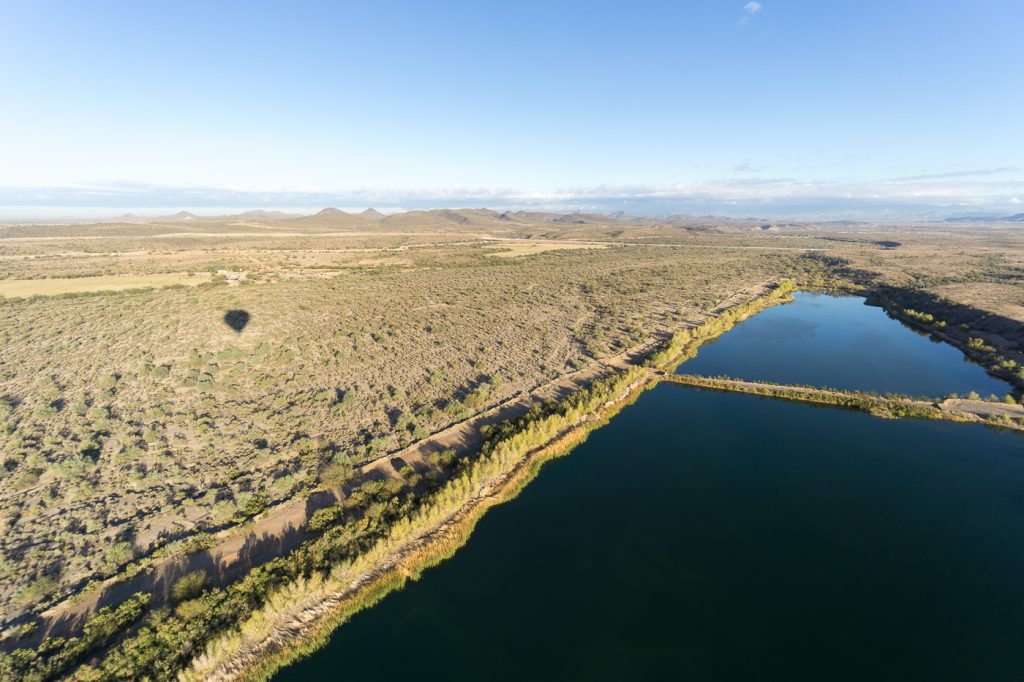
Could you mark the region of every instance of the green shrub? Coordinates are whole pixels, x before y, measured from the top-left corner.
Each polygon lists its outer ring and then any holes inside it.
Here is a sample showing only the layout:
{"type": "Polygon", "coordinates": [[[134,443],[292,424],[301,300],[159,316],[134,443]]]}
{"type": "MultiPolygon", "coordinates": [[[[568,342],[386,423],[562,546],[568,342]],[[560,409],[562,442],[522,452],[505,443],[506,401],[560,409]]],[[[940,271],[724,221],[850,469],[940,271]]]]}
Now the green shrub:
{"type": "Polygon", "coordinates": [[[22,591],[20,596],[20,600],[23,605],[35,604],[41,602],[56,592],[58,588],[58,581],[52,576],[44,574],[38,577],[26,586],[22,591]]]}
{"type": "Polygon", "coordinates": [[[340,505],[335,504],[315,511],[310,517],[306,527],[312,531],[319,532],[325,530],[336,523],[344,515],[345,509],[340,505]]]}
{"type": "Polygon", "coordinates": [[[207,577],[205,571],[201,570],[197,570],[186,574],[175,581],[172,590],[172,596],[175,602],[181,602],[195,598],[203,591],[207,581],[207,577]]]}
{"type": "Polygon", "coordinates": [[[262,512],[267,508],[268,502],[266,495],[261,491],[256,492],[242,493],[238,499],[238,513],[244,517],[252,517],[262,512]]]}
{"type": "Polygon", "coordinates": [[[342,453],[338,453],[322,468],[319,475],[319,479],[322,484],[331,487],[340,487],[352,477],[354,469],[351,458],[342,453]]]}

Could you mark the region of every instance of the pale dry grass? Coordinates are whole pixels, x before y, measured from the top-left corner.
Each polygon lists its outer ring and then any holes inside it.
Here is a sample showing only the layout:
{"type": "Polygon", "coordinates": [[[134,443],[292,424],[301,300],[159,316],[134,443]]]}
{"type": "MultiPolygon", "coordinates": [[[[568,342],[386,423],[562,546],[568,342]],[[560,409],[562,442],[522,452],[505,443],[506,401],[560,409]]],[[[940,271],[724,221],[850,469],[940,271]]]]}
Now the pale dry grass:
{"type": "Polygon", "coordinates": [[[1024,320],[1024,287],[1014,286],[998,283],[973,282],[971,283],[941,285],[934,288],[935,293],[954,301],[1009,317],[1013,319],[1024,320]]]}
{"type": "Polygon", "coordinates": [[[126,275],[68,278],[9,280],[0,280],[0,296],[12,297],[51,296],[56,295],[149,288],[161,288],[178,285],[193,286],[209,282],[211,277],[205,273],[166,273],[162,274],[126,275]]]}
{"type": "Polygon", "coordinates": [[[544,241],[514,242],[505,241],[485,247],[488,252],[486,256],[501,258],[512,258],[530,256],[551,251],[562,250],[603,249],[608,248],[609,244],[591,243],[571,243],[544,241]]]}

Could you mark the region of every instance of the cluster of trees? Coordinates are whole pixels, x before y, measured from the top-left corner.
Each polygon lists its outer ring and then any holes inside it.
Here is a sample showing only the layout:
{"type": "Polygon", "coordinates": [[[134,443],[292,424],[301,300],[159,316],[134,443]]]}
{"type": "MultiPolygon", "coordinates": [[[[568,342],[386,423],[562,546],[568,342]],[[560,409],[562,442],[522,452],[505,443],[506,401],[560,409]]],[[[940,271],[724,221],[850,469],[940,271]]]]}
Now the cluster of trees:
{"type": "MultiPolygon", "coordinates": [[[[138,631],[115,646],[95,665],[83,664],[74,670],[73,678],[80,680],[139,679],[171,679],[205,643],[218,632],[234,626],[262,605],[274,590],[301,578],[328,571],[339,561],[350,560],[389,532],[396,519],[410,512],[415,502],[402,481],[390,479],[386,481],[368,482],[351,496],[346,505],[329,523],[320,522],[318,528],[326,530],[321,537],[305,544],[287,556],[274,559],[252,570],[242,579],[224,588],[206,588],[206,575],[201,571],[190,573],[179,579],[172,588],[172,595],[179,604],[175,610],[159,609],[151,612],[138,631]],[[347,512],[353,523],[338,526],[347,512]]],[[[36,649],[18,649],[0,656],[0,679],[43,680],[58,674],[64,674],[87,653],[103,646],[112,635],[138,620],[150,597],[141,593],[114,609],[100,610],[89,623],[99,617],[107,637],[86,636],[79,638],[48,638],[36,649]]]]}
{"type": "Polygon", "coordinates": [[[932,314],[920,312],[910,308],[903,309],[904,316],[926,327],[937,330],[942,330],[946,329],[947,325],[946,321],[936,319],[932,314]]]}
{"type": "MultiPolygon", "coordinates": [[[[480,488],[508,474],[522,461],[524,456],[622,397],[627,390],[646,378],[642,370],[633,368],[599,380],[561,402],[540,404],[522,417],[491,428],[481,455],[471,460],[458,460],[452,452],[437,453],[436,463],[453,471],[447,482],[426,495],[414,495],[407,481],[392,479],[364,483],[341,504],[318,510],[310,520],[310,529],[323,533],[287,556],[271,560],[225,588],[204,589],[205,576],[200,573],[183,576],[172,589],[180,608],[154,611],[137,631],[115,646],[95,664],[82,664],[74,672],[75,680],[171,678],[216,634],[235,627],[274,599],[272,595],[318,575],[321,581],[340,565],[350,567],[359,560],[368,561],[431,529],[478,495],[480,488]]],[[[35,650],[18,650],[0,657],[0,671],[12,679],[41,679],[65,672],[87,652],[103,645],[107,639],[92,636],[76,641],[73,649],[51,639],[35,650]]],[[[114,622],[110,634],[136,621],[147,603],[144,594],[114,609],[118,617],[112,621],[104,611],[105,622],[114,622]]]]}
{"type": "MultiPolygon", "coordinates": [[[[1000,402],[1011,405],[1018,404],[1017,399],[1011,394],[1006,394],[1001,398],[995,394],[991,394],[987,397],[983,397],[975,391],[971,391],[967,395],[963,396],[964,399],[974,401],[983,401],[993,403],[1000,402]]],[[[949,399],[955,400],[960,398],[959,394],[955,393],[951,393],[946,396],[949,399]]]]}
{"type": "Polygon", "coordinates": [[[49,637],[36,649],[17,649],[0,656],[0,678],[28,682],[34,682],[48,679],[58,675],[80,660],[88,653],[102,646],[140,618],[151,600],[151,594],[138,593],[116,606],[103,607],[95,612],[84,624],[81,635],[72,637],[49,637]]]}
{"type": "MultiPolygon", "coordinates": [[[[288,584],[270,596],[265,607],[239,627],[243,635],[227,634],[208,647],[196,671],[187,672],[181,679],[198,680],[238,649],[244,639],[250,642],[259,641],[271,632],[279,604],[293,604],[312,594],[335,595],[346,590],[364,574],[377,572],[383,559],[408,544],[410,540],[433,532],[452,520],[468,503],[480,501],[480,491],[486,487],[501,490],[495,502],[513,496],[535,473],[540,460],[528,460],[526,456],[583,423],[591,427],[633,389],[648,381],[648,376],[641,368],[631,368],[598,380],[562,401],[539,404],[522,417],[490,428],[481,455],[470,460],[461,460],[451,478],[411,511],[393,523],[387,535],[353,559],[340,561],[331,572],[318,579],[288,584]]],[[[415,571],[448,557],[465,541],[476,520],[487,505],[486,501],[432,541],[416,560],[415,571]]],[[[347,615],[375,602],[386,592],[403,584],[409,568],[403,568],[393,579],[385,574],[363,591],[357,592],[345,609],[335,614],[335,622],[341,622],[347,615]]],[[[585,439],[585,428],[576,428],[560,450],[549,450],[548,457],[560,454],[585,439]]],[[[295,649],[280,652],[285,658],[294,655],[308,646],[300,642],[289,643],[295,649]]],[[[439,453],[439,460],[455,461],[451,453],[439,453]]],[[[322,640],[331,629],[325,626],[316,636],[322,640]]],[[[274,669],[278,663],[271,660],[261,673],[274,669]]]]}

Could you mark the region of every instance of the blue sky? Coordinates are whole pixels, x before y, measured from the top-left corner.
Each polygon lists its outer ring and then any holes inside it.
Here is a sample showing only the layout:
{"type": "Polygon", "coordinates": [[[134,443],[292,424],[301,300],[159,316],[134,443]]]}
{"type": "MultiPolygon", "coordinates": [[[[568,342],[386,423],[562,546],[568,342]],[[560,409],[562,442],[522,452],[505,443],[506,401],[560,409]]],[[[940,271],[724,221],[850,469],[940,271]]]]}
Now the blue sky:
{"type": "Polygon", "coordinates": [[[61,2],[0,0],[0,216],[37,212],[108,214],[110,209],[260,207],[488,205],[798,217],[928,217],[957,212],[1024,212],[1024,51],[1019,47],[1024,5],[1020,0],[828,0],[569,2],[61,2]]]}

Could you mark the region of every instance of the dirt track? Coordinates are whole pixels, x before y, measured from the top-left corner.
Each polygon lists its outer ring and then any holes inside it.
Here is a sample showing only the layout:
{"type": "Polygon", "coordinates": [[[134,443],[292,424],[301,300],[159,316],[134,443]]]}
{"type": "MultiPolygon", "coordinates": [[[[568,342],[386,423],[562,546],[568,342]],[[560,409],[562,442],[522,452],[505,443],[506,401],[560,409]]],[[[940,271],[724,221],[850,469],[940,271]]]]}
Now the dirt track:
{"type": "MultiPolygon", "coordinates": [[[[101,607],[118,603],[140,591],[152,593],[154,606],[168,602],[173,583],[184,574],[197,570],[205,571],[211,585],[224,585],[238,579],[252,568],[290,551],[311,536],[302,529],[312,512],[344,499],[342,490],[325,490],[290,500],[271,508],[250,523],[224,531],[215,537],[216,544],[209,549],[187,556],[155,563],[126,580],[109,579],[86,594],[72,596],[43,613],[40,626],[33,635],[18,642],[18,646],[35,645],[47,636],[65,635],[74,632],[92,612],[101,607]]],[[[433,452],[453,448],[459,455],[474,452],[483,444],[481,427],[521,416],[536,402],[567,395],[609,372],[640,363],[662,339],[652,338],[626,352],[597,360],[587,367],[522,392],[475,415],[438,432],[400,451],[393,452],[367,463],[357,469],[355,482],[399,476],[398,470],[408,464],[419,472],[431,468],[427,458],[433,452]]],[[[696,325],[735,305],[763,294],[771,282],[735,293],[708,313],[694,316],[687,324],[696,325]]]]}

